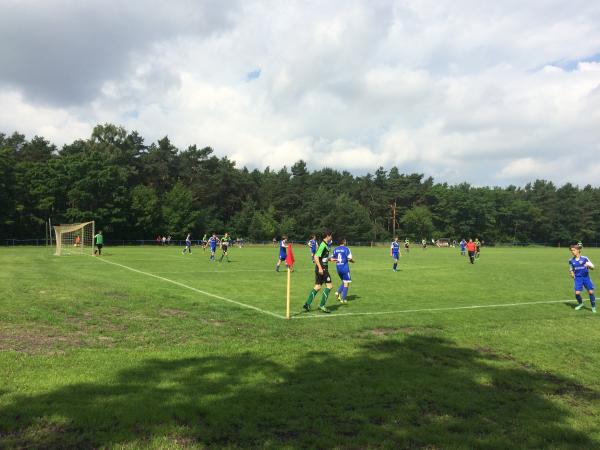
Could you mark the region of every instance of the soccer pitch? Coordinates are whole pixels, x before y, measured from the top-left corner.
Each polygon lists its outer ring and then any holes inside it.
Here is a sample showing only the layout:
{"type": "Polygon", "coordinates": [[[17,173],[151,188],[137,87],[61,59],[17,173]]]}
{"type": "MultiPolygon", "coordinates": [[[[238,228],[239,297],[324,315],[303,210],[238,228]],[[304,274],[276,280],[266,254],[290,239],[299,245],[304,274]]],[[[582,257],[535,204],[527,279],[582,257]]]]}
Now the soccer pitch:
{"type": "MultiPolygon", "coordinates": [[[[600,389],[597,384],[597,369],[600,365],[600,315],[592,314],[585,294],[586,309],[576,312],[567,263],[571,253],[566,249],[536,248],[485,248],[474,266],[455,249],[415,248],[400,258],[398,273],[392,272],[388,247],[351,248],[355,258],[348,304],[338,305],[332,290],[328,303],[332,314],[301,311],[315,278],[307,247],[295,245],[296,269],[292,276],[292,320],[285,320],[286,272],[275,273],[277,247],[231,248],[229,262],[209,262],[208,252],[194,246],[192,255],[183,255],[178,247],[106,247],[101,256],[54,257],[48,248],[1,248],[0,288],[0,447],[151,448],[259,447],[264,448],[600,448],[600,389]]],[[[600,249],[583,249],[592,261],[600,261],[600,249]]],[[[340,283],[331,265],[335,289],[340,283]]],[[[592,272],[592,280],[600,283],[600,275],[592,272]]]]}

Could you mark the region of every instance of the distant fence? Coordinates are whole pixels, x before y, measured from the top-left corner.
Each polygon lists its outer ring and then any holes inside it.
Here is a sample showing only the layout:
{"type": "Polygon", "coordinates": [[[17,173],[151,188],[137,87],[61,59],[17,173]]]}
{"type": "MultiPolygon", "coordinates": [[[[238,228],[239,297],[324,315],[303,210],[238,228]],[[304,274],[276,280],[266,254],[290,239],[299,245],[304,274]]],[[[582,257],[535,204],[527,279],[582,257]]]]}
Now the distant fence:
{"type": "MultiPolygon", "coordinates": [[[[105,238],[104,245],[109,246],[179,246],[183,247],[185,244],[185,240],[173,240],[164,243],[153,240],[138,240],[128,239],[122,240],[105,238]]],[[[568,247],[569,242],[552,243],[546,242],[484,242],[483,247],[531,247],[535,246],[542,247],[568,247]]],[[[42,237],[37,239],[3,239],[4,246],[44,246],[48,245],[48,241],[42,237]]],[[[347,245],[357,247],[376,247],[389,246],[391,241],[349,241],[347,245]]],[[[261,241],[243,240],[240,245],[278,246],[278,242],[268,241],[261,241]]],[[[600,247],[600,242],[583,242],[584,247],[600,247]]],[[[298,246],[306,245],[306,241],[289,241],[298,246]]],[[[202,245],[202,240],[192,240],[192,244],[197,246],[202,245]]],[[[421,242],[413,242],[410,246],[417,247],[421,247],[421,242]]],[[[236,240],[231,242],[231,246],[235,246],[239,244],[236,240]]],[[[433,244],[428,243],[428,247],[437,247],[433,244]]]]}

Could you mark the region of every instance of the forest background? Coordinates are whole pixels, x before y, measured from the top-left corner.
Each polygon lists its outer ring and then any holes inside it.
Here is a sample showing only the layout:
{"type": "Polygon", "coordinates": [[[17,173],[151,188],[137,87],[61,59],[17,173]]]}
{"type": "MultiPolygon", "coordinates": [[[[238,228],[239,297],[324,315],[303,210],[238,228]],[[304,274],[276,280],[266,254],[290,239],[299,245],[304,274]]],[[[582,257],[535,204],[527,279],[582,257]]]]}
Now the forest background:
{"type": "Polygon", "coordinates": [[[446,237],[452,239],[478,237],[489,243],[540,243],[557,246],[576,239],[595,246],[600,240],[600,188],[567,184],[559,187],[547,180],[536,180],[523,186],[483,187],[463,183],[454,185],[438,183],[422,174],[403,174],[397,166],[362,175],[326,168],[310,171],[303,160],[277,170],[238,168],[231,159],[217,157],[212,148],[193,145],[183,150],[176,148],[167,136],[148,146],[139,134],[112,124],[95,126],[89,139],[75,141],[60,148],[39,135],[29,140],[17,132],[10,135],[0,133],[0,237],[22,239],[43,237],[46,220],[51,219],[54,224],[95,220],[98,228],[102,228],[109,239],[153,239],[159,234],[181,239],[190,231],[197,240],[205,233],[227,231],[234,236],[258,241],[268,240],[285,233],[293,240],[303,240],[327,227],[354,243],[391,239],[394,228],[399,236],[416,240],[446,237]]]}

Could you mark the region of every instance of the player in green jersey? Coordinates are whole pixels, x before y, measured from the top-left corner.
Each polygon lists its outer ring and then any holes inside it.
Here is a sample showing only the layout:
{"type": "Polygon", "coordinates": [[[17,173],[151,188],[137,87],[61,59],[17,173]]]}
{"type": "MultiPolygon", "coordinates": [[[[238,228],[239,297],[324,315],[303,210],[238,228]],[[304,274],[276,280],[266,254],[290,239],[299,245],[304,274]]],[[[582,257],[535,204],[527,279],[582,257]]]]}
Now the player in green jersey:
{"type": "Polygon", "coordinates": [[[94,255],[98,254],[100,257],[103,245],[103,239],[102,230],[98,230],[100,231],[94,236],[96,248],[94,251],[94,255]]]}
{"type": "Polygon", "coordinates": [[[227,262],[231,262],[230,261],[228,257],[228,248],[230,244],[231,240],[231,239],[227,232],[226,231],[221,241],[221,246],[222,254],[220,260],[221,263],[224,257],[227,259],[227,262]]]}
{"type": "Polygon", "coordinates": [[[314,256],[315,268],[315,284],[302,308],[308,312],[311,308],[311,304],[323,284],[325,285],[319,305],[319,309],[323,312],[328,313],[331,311],[326,306],[328,296],[333,286],[331,278],[328,269],[328,263],[330,259],[329,252],[329,246],[332,240],[332,232],[328,230],[323,233],[323,238],[314,256]]]}

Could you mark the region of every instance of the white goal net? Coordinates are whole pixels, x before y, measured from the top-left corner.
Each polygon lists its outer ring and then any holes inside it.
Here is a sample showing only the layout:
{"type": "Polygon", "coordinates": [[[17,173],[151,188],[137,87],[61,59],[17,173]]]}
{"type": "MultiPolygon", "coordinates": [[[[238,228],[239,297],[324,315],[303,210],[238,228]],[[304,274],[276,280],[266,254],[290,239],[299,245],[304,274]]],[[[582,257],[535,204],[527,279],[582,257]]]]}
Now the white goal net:
{"type": "Polygon", "coordinates": [[[450,239],[448,238],[440,238],[436,240],[435,245],[438,247],[450,247],[450,239]]]}
{"type": "Polygon", "coordinates": [[[92,254],[94,250],[94,221],[72,224],[66,224],[54,226],[56,242],[56,250],[55,255],[92,254]]]}

